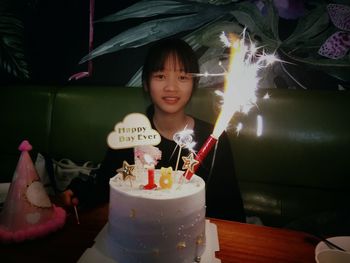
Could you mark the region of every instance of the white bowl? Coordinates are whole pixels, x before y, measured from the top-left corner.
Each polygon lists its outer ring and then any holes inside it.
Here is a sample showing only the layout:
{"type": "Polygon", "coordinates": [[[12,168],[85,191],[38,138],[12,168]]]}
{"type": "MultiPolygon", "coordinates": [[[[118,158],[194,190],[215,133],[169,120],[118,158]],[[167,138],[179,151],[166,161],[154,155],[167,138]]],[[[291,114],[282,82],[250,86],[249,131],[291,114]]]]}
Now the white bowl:
{"type": "Polygon", "coordinates": [[[334,249],[330,248],[324,241],[319,242],[315,249],[315,259],[317,263],[349,263],[350,261],[350,236],[339,236],[337,237],[332,237],[327,239],[327,240],[344,249],[346,252],[339,250],[334,248],[334,249]]]}

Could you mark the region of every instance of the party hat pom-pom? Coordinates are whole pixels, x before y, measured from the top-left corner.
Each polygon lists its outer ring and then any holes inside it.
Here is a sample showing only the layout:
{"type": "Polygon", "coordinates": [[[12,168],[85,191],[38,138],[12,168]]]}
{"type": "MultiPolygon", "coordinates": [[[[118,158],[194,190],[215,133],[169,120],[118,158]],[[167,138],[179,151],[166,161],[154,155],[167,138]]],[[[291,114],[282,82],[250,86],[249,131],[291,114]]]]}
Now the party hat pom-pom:
{"type": "Polygon", "coordinates": [[[20,145],[18,149],[21,151],[28,151],[32,150],[32,147],[30,143],[28,142],[30,141],[24,140],[20,145]]]}

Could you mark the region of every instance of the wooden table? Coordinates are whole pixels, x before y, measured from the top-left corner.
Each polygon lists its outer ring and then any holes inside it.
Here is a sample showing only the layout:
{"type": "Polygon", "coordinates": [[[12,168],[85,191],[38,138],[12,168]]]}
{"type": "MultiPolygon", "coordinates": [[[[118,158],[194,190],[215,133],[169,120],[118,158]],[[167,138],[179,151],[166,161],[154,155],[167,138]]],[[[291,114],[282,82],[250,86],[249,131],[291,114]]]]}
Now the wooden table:
{"type": "MultiPolygon", "coordinates": [[[[222,263],[239,262],[266,262],[270,263],[277,262],[315,262],[314,257],[314,250],[318,240],[310,235],[305,233],[283,229],[260,226],[215,219],[210,219],[211,222],[217,224],[220,248],[216,255],[220,259],[222,263]]],[[[84,211],[80,212],[80,225],[77,224],[73,211],[68,214],[66,225],[62,229],[43,238],[16,244],[0,244],[0,262],[5,263],[12,263],[33,262],[38,263],[43,262],[47,263],[58,262],[63,263],[76,262],[87,249],[93,245],[93,240],[107,222],[108,210],[108,205],[104,205],[88,211],[84,211]]]]}

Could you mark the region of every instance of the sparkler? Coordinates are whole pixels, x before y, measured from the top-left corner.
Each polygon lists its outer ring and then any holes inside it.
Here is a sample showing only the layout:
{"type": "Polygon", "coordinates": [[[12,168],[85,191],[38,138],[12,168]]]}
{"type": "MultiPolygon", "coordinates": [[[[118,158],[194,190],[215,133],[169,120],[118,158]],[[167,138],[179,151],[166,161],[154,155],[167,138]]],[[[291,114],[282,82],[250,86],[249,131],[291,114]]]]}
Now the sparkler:
{"type": "Polygon", "coordinates": [[[199,161],[192,171],[189,169],[184,173],[185,179],[190,180],[192,176],[215,144],[220,136],[226,128],[231,119],[236,112],[248,113],[251,108],[256,104],[257,99],[255,93],[258,86],[259,79],[257,75],[259,70],[271,64],[277,60],[273,55],[266,54],[263,50],[262,54],[258,54],[260,48],[255,46],[250,40],[249,46],[245,44],[246,40],[246,30],[244,30],[242,34],[242,38],[238,38],[235,34],[228,37],[223,33],[220,37],[222,42],[230,48],[230,57],[228,69],[228,73],[226,74],[224,90],[222,95],[223,103],[212,134],[208,138],[196,156],[196,160],[199,161]]]}

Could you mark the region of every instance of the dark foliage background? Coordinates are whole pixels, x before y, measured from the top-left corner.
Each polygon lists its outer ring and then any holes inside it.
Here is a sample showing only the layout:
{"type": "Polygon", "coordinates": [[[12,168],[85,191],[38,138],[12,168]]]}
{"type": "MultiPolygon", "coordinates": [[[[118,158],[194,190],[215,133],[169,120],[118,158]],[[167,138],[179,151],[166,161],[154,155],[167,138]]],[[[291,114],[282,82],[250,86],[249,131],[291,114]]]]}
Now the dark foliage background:
{"type": "MultiPolygon", "coordinates": [[[[16,77],[0,68],[0,85],[14,84],[57,85],[112,85],[116,86],[125,85],[132,75],[142,65],[146,50],[149,46],[123,50],[98,57],[93,60],[93,73],[91,77],[78,80],[68,81],[69,77],[75,73],[87,70],[87,63],[79,64],[80,59],[89,53],[88,47],[89,29],[89,0],[1,0],[0,9],[0,15],[10,13],[15,15],[22,25],[24,46],[22,55],[27,65],[28,77],[16,77]]],[[[349,83],[343,83],[322,72],[309,71],[305,68],[286,65],[291,74],[302,80],[305,86],[323,89],[337,89],[339,83],[346,89],[350,88],[349,83]]],[[[130,19],[112,23],[98,23],[94,25],[94,48],[122,31],[147,20],[130,19]]],[[[95,0],[95,20],[102,18],[134,4],[137,0],[95,0]]],[[[279,29],[281,37],[287,36],[293,30],[296,25],[295,21],[280,19],[280,25],[279,29]]],[[[275,83],[281,88],[286,88],[286,83],[281,79],[276,78],[275,83]]]]}
{"type": "MultiPolygon", "coordinates": [[[[79,65],[79,60],[88,53],[89,23],[89,0],[55,0],[45,1],[41,0],[31,1],[12,0],[18,4],[11,4],[11,8],[23,23],[24,35],[24,54],[28,62],[29,74],[29,79],[19,78],[14,77],[0,69],[0,80],[2,84],[17,84],[21,83],[28,84],[67,84],[70,76],[77,72],[87,70],[87,63],[79,65]]],[[[123,85],[138,68],[142,63],[146,47],[137,49],[128,50],[96,58],[93,62],[93,77],[69,82],[69,84],[94,84],[123,85]]],[[[106,24],[94,24],[94,46],[104,41],[118,32],[123,30],[136,21],[125,21],[106,26],[106,24]]],[[[130,0],[104,0],[95,2],[95,20],[137,2],[130,0]]]]}

